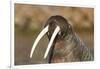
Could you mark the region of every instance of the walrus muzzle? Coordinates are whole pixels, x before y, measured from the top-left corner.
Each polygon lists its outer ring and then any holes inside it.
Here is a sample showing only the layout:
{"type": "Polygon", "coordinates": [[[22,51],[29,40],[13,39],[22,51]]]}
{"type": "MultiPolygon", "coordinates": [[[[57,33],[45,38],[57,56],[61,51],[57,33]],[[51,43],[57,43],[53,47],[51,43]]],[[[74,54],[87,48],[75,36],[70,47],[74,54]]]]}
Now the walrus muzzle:
{"type": "MultiPolygon", "coordinates": [[[[47,33],[49,29],[49,25],[45,27],[40,33],[36,39],[32,47],[30,55],[30,58],[32,58],[32,56],[37,45],[41,38],[47,33]]],[[[52,45],[55,38],[59,32],[60,31],[60,27],[58,26],[57,25],[52,35],[49,43],[48,44],[47,49],[44,55],[44,60],[46,58],[52,45]]]]}

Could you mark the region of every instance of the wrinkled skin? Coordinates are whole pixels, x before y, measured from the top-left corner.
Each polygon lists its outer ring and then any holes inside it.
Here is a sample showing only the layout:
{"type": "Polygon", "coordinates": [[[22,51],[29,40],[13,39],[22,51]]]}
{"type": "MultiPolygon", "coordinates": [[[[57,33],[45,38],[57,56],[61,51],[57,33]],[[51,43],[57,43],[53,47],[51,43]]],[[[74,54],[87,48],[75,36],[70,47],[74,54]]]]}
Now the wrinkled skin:
{"type": "Polygon", "coordinates": [[[48,30],[47,34],[49,41],[53,33],[55,28],[57,27],[55,26],[59,26],[60,27],[60,31],[57,35],[52,45],[49,56],[48,62],[51,63],[67,62],[83,61],[89,61],[93,60],[93,58],[90,52],[90,51],[87,46],[84,45],[84,44],[76,34],[74,30],[73,31],[72,27],[64,17],[58,15],[54,16],[53,16],[49,18],[45,26],[44,26],[45,28],[48,24],[50,26],[49,28],[49,32],[48,30]]]}

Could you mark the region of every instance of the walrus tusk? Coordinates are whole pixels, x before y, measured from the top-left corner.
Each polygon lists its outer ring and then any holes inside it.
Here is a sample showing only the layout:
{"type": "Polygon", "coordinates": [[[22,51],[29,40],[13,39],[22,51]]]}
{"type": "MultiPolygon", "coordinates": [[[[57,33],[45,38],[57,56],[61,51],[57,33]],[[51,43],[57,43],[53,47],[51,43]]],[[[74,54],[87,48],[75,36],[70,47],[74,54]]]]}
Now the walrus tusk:
{"type": "Polygon", "coordinates": [[[47,47],[47,49],[44,56],[44,60],[46,58],[50,49],[55,38],[57,34],[60,30],[60,28],[61,27],[57,26],[53,33],[53,34],[47,47]]]}
{"type": "Polygon", "coordinates": [[[36,39],[32,47],[30,55],[30,58],[32,58],[32,56],[37,45],[40,39],[45,35],[48,30],[49,25],[45,27],[40,33],[36,39]]]}

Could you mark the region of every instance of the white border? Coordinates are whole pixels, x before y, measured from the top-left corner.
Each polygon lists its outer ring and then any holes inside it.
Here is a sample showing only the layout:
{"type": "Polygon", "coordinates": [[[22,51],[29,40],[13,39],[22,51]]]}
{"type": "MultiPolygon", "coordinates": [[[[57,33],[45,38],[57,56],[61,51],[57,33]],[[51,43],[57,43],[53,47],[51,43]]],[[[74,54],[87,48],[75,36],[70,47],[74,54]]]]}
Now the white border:
{"type": "Polygon", "coordinates": [[[10,64],[9,66],[10,60],[10,1],[8,0],[0,0],[0,69],[1,69],[9,68],[10,64]]]}
{"type": "Polygon", "coordinates": [[[11,26],[11,40],[10,45],[11,49],[10,47],[11,51],[10,49],[11,54],[10,58],[11,56],[10,60],[11,62],[10,63],[10,67],[14,67],[14,59],[15,61],[14,56],[14,2],[12,0],[10,4],[11,6],[11,20],[10,18],[11,22],[10,24],[11,26]]]}
{"type": "Polygon", "coordinates": [[[94,0],[90,1],[91,0],[88,1],[84,0],[84,2],[79,0],[66,0],[68,1],[64,0],[59,0],[61,1],[55,0],[56,1],[52,0],[54,1],[50,0],[45,0],[47,1],[41,0],[42,1],[38,0],[33,0],[35,1],[29,0],[15,0],[11,2],[11,7],[12,5],[11,9],[12,7],[11,12],[11,54],[12,52],[11,59],[11,68],[14,69],[12,68],[17,69],[15,68],[22,69],[34,69],[32,68],[36,69],[45,68],[43,69],[48,69],[49,66],[49,69],[53,68],[58,69],[56,68],[61,69],[62,67],[65,68],[69,68],[67,69],[71,68],[75,68],[74,67],[80,68],[80,66],[84,67],[88,66],[86,67],[91,67],[92,64],[93,66],[95,62],[95,61],[91,63],[92,62],[85,62],[79,63],[81,62],[70,63],[66,63],[52,64],[48,65],[50,64],[44,64],[40,65],[42,64],[38,65],[23,65],[15,66],[14,63],[14,32],[13,34],[14,28],[14,22],[13,24],[14,20],[14,3],[29,4],[39,5],[37,4],[42,5],[50,5],[63,6],[67,6],[82,7],[86,7],[95,8],[95,1],[94,0]],[[91,64],[89,65],[87,64],[91,64]]]}
{"type": "Polygon", "coordinates": [[[14,0],[14,3],[18,3],[31,4],[35,4],[48,5],[54,5],[63,6],[61,5],[65,6],[69,6],[80,7],[95,7],[96,3],[96,1],[94,0],[14,0]]]}

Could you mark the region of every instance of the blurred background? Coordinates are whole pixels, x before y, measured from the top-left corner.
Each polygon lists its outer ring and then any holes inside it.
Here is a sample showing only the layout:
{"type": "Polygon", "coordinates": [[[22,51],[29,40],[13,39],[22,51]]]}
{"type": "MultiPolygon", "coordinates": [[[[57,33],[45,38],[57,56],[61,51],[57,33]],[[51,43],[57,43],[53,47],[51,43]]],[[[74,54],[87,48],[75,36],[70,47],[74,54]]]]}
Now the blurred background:
{"type": "Polygon", "coordinates": [[[36,48],[34,53],[32,59],[29,58],[32,46],[36,38],[40,32],[43,28],[43,27],[48,19],[50,17],[54,15],[60,15],[66,18],[73,27],[75,31],[80,38],[91,51],[91,52],[94,56],[94,9],[92,8],[76,7],[57,6],[40,5],[36,5],[22,4],[15,3],[14,8],[15,8],[14,11],[14,24],[15,28],[14,31],[15,37],[14,35],[15,39],[15,44],[14,51],[15,55],[14,53],[15,61],[15,65],[19,65],[34,64],[40,64],[47,63],[47,59],[43,59],[44,53],[46,49],[48,42],[47,36],[44,36],[40,41],[37,47],[36,48]]]}

